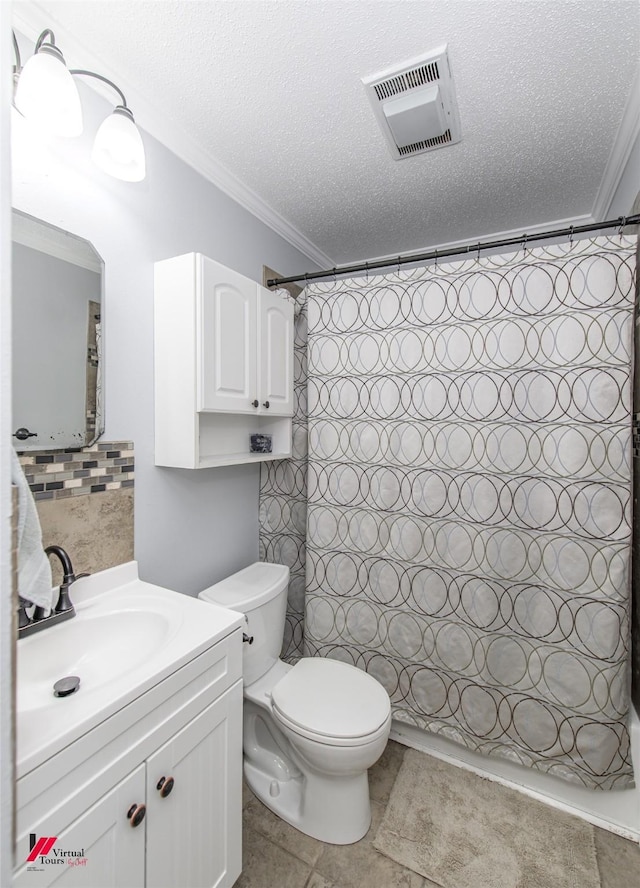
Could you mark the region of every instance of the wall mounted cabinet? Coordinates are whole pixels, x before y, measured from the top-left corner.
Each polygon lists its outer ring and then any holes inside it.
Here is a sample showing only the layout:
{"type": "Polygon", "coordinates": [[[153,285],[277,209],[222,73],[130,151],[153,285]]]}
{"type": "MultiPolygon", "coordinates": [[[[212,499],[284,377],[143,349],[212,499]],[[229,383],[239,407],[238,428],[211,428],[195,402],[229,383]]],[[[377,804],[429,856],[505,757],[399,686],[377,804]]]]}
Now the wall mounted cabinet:
{"type": "Polygon", "coordinates": [[[291,418],[293,414],[293,304],[251,280],[196,252],[155,263],[155,460],[157,465],[195,468],[279,459],[291,455],[291,418]],[[270,434],[273,441],[272,454],[250,453],[251,434],[270,434]]]}

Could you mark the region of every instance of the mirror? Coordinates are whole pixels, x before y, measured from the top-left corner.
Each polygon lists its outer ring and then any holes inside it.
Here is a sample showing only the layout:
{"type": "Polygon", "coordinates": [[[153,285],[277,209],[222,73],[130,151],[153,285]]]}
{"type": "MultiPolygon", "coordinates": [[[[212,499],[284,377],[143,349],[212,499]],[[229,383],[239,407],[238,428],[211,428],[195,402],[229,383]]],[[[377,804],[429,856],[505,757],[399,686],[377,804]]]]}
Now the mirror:
{"type": "Polygon", "coordinates": [[[104,344],[102,333],[104,263],[91,244],[85,240],[14,209],[12,223],[12,304],[13,326],[12,357],[13,388],[12,397],[14,446],[18,451],[79,448],[93,444],[104,430],[102,388],[104,344]]]}

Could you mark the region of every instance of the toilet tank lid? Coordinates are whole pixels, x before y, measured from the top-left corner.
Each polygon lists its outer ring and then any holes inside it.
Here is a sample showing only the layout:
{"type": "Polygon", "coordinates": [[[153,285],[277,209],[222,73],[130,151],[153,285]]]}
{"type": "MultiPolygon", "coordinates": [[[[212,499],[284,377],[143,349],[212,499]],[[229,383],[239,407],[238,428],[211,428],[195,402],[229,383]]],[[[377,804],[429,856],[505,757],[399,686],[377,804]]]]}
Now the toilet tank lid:
{"type": "Polygon", "coordinates": [[[244,569],[205,589],[197,595],[200,599],[226,607],[230,609],[243,612],[255,609],[276,596],[287,587],[289,578],[289,568],[285,565],[257,562],[244,569]]]}

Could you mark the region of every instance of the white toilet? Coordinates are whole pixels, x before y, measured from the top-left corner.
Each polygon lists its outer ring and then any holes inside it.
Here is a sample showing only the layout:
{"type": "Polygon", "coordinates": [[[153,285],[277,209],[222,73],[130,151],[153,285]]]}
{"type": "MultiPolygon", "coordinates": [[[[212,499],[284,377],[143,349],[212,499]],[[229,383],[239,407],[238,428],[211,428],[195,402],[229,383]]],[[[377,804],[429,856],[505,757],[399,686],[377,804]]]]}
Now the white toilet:
{"type": "Polygon", "coordinates": [[[245,779],[252,790],[272,811],[304,833],[327,843],[348,844],[357,841],[367,833],[371,818],[367,771],[382,754],[389,736],[391,721],[390,696],[376,679],[353,666],[326,658],[303,658],[292,666],[279,659],[284,631],[289,569],[283,565],[256,563],[199,593],[200,598],[244,613],[247,621],[244,649],[244,715],[243,742],[245,779]]]}

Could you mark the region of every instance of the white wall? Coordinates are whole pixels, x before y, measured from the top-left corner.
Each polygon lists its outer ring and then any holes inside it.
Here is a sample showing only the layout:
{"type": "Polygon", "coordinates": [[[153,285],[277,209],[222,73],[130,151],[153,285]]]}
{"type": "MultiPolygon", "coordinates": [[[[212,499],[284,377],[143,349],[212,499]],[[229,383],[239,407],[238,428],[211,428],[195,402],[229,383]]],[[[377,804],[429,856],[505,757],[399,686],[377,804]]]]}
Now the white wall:
{"type": "Polygon", "coordinates": [[[13,863],[13,808],[14,788],[13,723],[13,632],[11,582],[11,500],[10,471],[11,379],[11,285],[10,260],[11,254],[10,177],[9,110],[12,86],[11,75],[12,53],[10,28],[11,6],[0,2],[0,196],[0,320],[0,871],[0,886],[10,886],[13,863]]]}
{"type": "Polygon", "coordinates": [[[311,261],[154,140],[145,135],[148,176],[142,184],[127,184],[106,176],[89,161],[92,136],[110,106],[88,88],[81,86],[86,131],[80,139],[42,144],[21,120],[14,120],[13,206],[91,241],[105,263],[105,300],[104,313],[106,429],[104,440],[134,440],[136,461],[135,512],[135,551],[143,579],[192,594],[258,558],[258,465],[193,471],[157,468],[153,463],[153,262],[189,251],[199,251],[260,282],[263,263],[285,274],[313,268],[311,261]]]}

